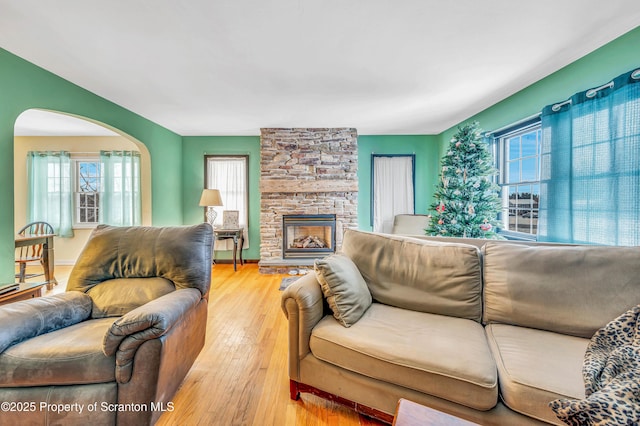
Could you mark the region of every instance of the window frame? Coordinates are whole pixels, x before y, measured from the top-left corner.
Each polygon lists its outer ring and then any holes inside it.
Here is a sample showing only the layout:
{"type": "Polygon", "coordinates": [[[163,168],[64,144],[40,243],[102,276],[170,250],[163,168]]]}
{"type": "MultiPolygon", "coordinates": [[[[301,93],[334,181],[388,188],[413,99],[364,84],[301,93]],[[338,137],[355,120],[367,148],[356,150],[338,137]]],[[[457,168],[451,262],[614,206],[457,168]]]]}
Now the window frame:
{"type": "MultiPolygon", "coordinates": [[[[518,231],[509,229],[510,210],[515,209],[516,227],[521,216],[520,211],[531,211],[531,216],[538,211],[536,219],[539,219],[539,205],[541,162],[541,122],[540,115],[535,116],[504,128],[492,134],[495,166],[498,171],[497,182],[499,186],[502,203],[499,221],[503,224],[499,233],[509,239],[516,240],[537,241],[537,220],[535,224],[536,228],[536,233],[518,231]],[[522,147],[518,156],[510,159],[508,141],[516,137],[537,132],[536,143],[536,153],[532,155],[522,155],[522,147]],[[536,205],[533,197],[530,198],[531,202],[527,208],[521,208],[516,205],[514,209],[510,204],[510,188],[528,186],[532,189],[537,186],[537,192],[538,200],[536,205]],[[519,167],[519,179],[511,181],[509,166],[517,161],[521,166],[523,160],[533,159],[537,159],[537,171],[534,179],[522,179],[522,167],[519,167]]],[[[531,221],[529,225],[530,231],[534,225],[531,221]]],[[[526,192],[535,194],[534,189],[526,192]]]]}
{"type": "MultiPolygon", "coordinates": [[[[214,188],[209,188],[208,184],[209,180],[209,159],[241,159],[244,161],[245,169],[245,194],[246,218],[245,232],[250,228],[250,186],[249,177],[250,179],[249,170],[249,154],[204,154],[204,184],[203,188],[208,189],[216,189],[214,188]]],[[[203,221],[207,223],[207,207],[203,207],[203,221]]],[[[223,211],[226,206],[222,206],[223,211]]]]}
{"type": "Polygon", "coordinates": [[[72,175],[73,195],[72,200],[73,206],[73,218],[72,227],[75,229],[94,229],[100,222],[100,210],[101,206],[100,193],[100,182],[102,178],[102,169],[99,153],[87,153],[80,155],[72,155],[71,158],[73,172],[72,175]],[[97,191],[93,192],[95,195],[97,200],[98,206],[94,207],[96,215],[96,222],[80,222],[80,213],[81,207],[79,198],[84,191],[80,191],[80,163],[97,163],[98,177],[97,175],[98,183],[97,191]]]}

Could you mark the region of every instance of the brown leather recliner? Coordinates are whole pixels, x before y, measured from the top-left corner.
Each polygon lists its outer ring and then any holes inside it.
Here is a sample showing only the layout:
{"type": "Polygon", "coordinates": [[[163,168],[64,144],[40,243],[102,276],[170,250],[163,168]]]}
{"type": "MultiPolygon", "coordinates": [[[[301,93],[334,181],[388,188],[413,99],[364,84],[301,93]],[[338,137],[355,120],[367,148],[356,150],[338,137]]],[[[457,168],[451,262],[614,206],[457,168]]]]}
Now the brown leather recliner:
{"type": "Polygon", "coordinates": [[[71,273],[65,293],[0,306],[0,402],[4,402],[0,415],[0,424],[127,425],[153,424],[163,412],[172,410],[171,399],[204,345],[207,314],[207,298],[210,285],[213,233],[210,224],[184,227],[124,227],[98,226],[92,234],[71,273]]]}

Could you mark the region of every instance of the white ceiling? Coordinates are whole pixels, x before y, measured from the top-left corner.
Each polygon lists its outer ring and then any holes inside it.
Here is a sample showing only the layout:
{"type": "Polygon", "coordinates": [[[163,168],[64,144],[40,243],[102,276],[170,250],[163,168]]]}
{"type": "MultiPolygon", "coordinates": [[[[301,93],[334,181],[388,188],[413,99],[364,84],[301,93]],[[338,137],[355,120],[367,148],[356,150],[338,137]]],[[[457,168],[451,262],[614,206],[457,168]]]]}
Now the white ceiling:
{"type": "Polygon", "coordinates": [[[640,25],[640,2],[636,0],[543,0],[529,1],[499,0],[320,0],[109,0],[73,0],[53,1],[31,0],[0,0],[0,46],[15,54],[182,135],[258,135],[260,127],[355,127],[360,134],[437,134],[553,72],[640,25]]]}
{"type": "Polygon", "coordinates": [[[30,109],[22,113],[15,122],[14,136],[118,136],[118,134],[102,126],[98,125],[86,120],[59,113],[34,109],[30,109]]]}

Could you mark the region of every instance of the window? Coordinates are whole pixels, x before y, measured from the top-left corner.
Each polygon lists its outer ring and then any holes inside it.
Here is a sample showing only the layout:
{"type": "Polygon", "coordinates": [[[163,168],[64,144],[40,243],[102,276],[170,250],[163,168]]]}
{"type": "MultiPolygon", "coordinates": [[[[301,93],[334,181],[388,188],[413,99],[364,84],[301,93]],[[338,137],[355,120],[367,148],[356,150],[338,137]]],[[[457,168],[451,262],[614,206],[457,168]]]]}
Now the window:
{"type": "Polygon", "coordinates": [[[99,219],[100,223],[118,226],[136,226],[141,224],[140,164],[140,154],[136,151],[116,151],[100,151],[100,174],[99,219]]]}
{"type": "Polygon", "coordinates": [[[567,100],[548,105],[542,111],[542,158],[540,219],[538,240],[567,243],[636,246],[640,244],[640,104],[640,68],[623,74],[600,86],[577,93],[567,100]]]}
{"type": "Polygon", "coordinates": [[[72,214],[72,197],[71,158],[69,153],[65,151],[28,151],[27,156],[27,176],[28,186],[27,213],[27,223],[38,221],[44,221],[52,225],[56,234],[61,237],[68,238],[73,237],[72,214]]]}
{"type": "Polygon", "coordinates": [[[397,214],[414,214],[414,183],[415,155],[384,155],[372,154],[372,186],[371,209],[371,218],[374,232],[391,233],[394,219],[397,214]]]}
{"type": "Polygon", "coordinates": [[[74,159],[74,227],[93,226],[99,224],[100,199],[101,162],[97,156],[93,158],[74,159]]]}
{"type": "MultiPolygon", "coordinates": [[[[221,195],[223,206],[219,207],[214,207],[217,213],[215,226],[222,226],[223,210],[238,210],[239,222],[240,227],[244,228],[244,249],[249,248],[249,236],[248,227],[249,223],[248,208],[248,155],[207,155],[205,158],[205,187],[211,189],[218,189],[221,195]]],[[[216,241],[216,250],[229,250],[233,248],[232,241],[216,241]]]]}
{"type": "Polygon", "coordinates": [[[512,233],[514,237],[529,239],[533,238],[537,235],[540,186],[540,161],[541,131],[540,120],[537,118],[532,121],[512,127],[494,136],[497,150],[497,163],[499,171],[499,183],[501,187],[502,205],[502,212],[501,216],[504,234],[512,233]]]}

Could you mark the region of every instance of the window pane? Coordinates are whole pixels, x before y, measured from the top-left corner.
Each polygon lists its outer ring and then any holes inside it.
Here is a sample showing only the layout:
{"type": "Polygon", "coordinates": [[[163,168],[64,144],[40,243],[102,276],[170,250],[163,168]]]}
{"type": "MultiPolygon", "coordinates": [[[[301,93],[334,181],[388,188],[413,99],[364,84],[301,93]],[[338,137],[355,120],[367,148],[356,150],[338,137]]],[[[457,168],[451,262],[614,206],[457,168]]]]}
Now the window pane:
{"type": "Polygon", "coordinates": [[[522,178],[521,176],[522,181],[531,181],[536,180],[537,176],[537,159],[534,157],[531,158],[523,159],[521,165],[522,163],[522,178]]]}
{"type": "Polygon", "coordinates": [[[540,190],[540,185],[536,184],[537,185],[532,185],[532,196],[533,208],[538,209],[539,198],[540,190]]]}
{"type": "Polygon", "coordinates": [[[81,176],[82,180],[80,183],[80,191],[85,192],[93,192],[97,190],[97,182],[95,178],[88,177],[86,176],[81,176]]]}
{"type": "Polygon", "coordinates": [[[513,137],[515,138],[510,138],[508,142],[508,151],[509,149],[508,158],[509,160],[513,160],[518,158],[521,156],[520,153],[520,137],[513,137]]]}
{"type": "Polygon", "coordinates": [[[77,177],[78,185],[78,190],[82,192],[99,192],[99,187],[100,176],[99,169],[100,171],[99,163],[95,162],[80,161],[78,164],[78,173],[77,177]]]}
{"type": "Polygon", "coordinates": [[[508,163],[508,182],[511,183],[515,183],[520,181],[520,163],[517,161],[512,162],[508,163]]]}
{"type": "Polygon", "coordinates": [[[536,155],[538,150],[537,147],[537,132],[532,132],[526,134],[522,136],[522,157],[532,156],[536,155]]]}
{"type": "Polygon", "coordinates": [[[516,231],[518,214],[518,201],[517,186],[509,186],[509,223],[508,230],[512,231],[516,231]]]}

